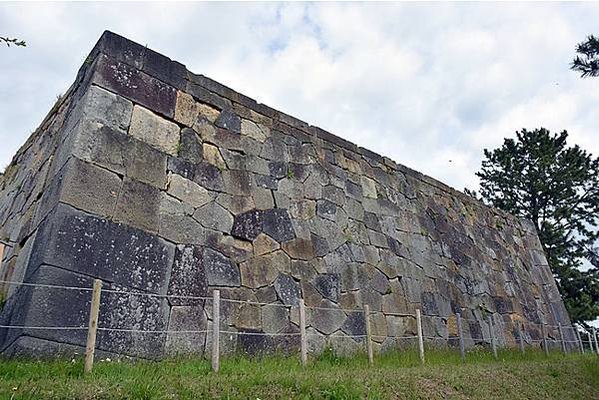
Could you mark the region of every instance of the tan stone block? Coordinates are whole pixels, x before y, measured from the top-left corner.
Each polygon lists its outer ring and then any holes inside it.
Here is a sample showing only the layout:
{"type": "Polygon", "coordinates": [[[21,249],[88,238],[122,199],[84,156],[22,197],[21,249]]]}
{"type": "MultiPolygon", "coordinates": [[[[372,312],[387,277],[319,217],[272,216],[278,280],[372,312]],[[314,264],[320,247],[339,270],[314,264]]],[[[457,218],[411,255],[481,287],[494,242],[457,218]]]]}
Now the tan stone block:
{"type": "Polygon", "coordinates": [[[198,185],[198,184],[179,175],[171,174],[169,178],[167,193],[187,204],[188,204],[195,208],[203,206],[212,200],[210,193],[204,188],[198,185]]]}
{"type": "Polygon", "coordinates": [[[249,120],[243,119],[241,122],[241,134],[249,137],[253,139],[262,143],[270,136],[270,129],[264,126],[255,123],[249,120]]]}
{"type": "Polygon", "coordinates": [[[209,163],[215,166],[220,169],[225,169],[226,165],[224,160],[217,146],[207,143],[203,143],[203,151],[204,159],[209,163]]]}
{"type": "Polygon", "coordinates": [[[274,251],[279,249],[280,247],[279,243],[277,242],[269,236],[265,234],[261,233],[253,242],[254,255],[258,256],[273,252],[274,251]]]}
{"type": "Polygon", "coordinates": [[[372,198],[375,199],[377,198],[377,194],[375,182],[373,179],[363,176],[361,178],[361,184],[363,192],[364,197],[372,198]]]}
{"type": "Polygon", "coordinates": [[[161,151],[176,156],[180,138],[179,128],[176,124],[158,116],[149,110],[136,105],[133,110],[131,122],[129,130],[129,134],[133,137],[144,142],[161,151]]]}
{"type": "Polygon", "coordinates": [[[314,258],[314,248],[311,240],[299,238],[289,241],[282,244],[282,248],[291,258],[303,260],[309,260],[314,258]]]}
{"type": "Polygon", "coordinates": [[[214,123],[220,114],[220,111],[208,105],[200,103],[197,103],[198,114],[200,117],[204,117],[207,120],[212,123],[214,123]]]}
{"type": "Polygon", "coordinates": [[[312,218],[316,215],[316,202],[312,200],[293,202],[290,204],[289,211],[292,217],[297,219],[304,220],[308,220],[312,218]]]}
{"type": "Polygon", "coordinates": [[[188,94],[181,91],[177,91],[177,96],[174,119],[178,122],[183,124],[189,127],[193,126],[197,118],[199,112],[197,104],[194,100],[192,96],[188,94]]]}

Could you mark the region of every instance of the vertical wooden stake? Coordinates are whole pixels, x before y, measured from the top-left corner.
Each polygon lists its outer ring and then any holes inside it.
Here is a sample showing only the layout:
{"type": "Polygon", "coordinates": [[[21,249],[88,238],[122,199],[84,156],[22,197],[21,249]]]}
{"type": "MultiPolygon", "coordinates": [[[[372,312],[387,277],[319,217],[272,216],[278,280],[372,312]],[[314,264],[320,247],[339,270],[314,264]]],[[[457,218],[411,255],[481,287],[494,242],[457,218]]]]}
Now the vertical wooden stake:
{"type": "Polygon", "coordinates": [[[541,327],[542,337],[542,343],[545,354],[547,357],[549,354],[548,344],[547,342],[546,335],[546,331],[545,322],[542,322],[541,327]]]}
{"type": "Polygon", "coordinates": [[[369,305],[364,305],[364,313],[366,329],[366,333],[367,339],[366,337],[367,353],[368,357],[369,365],[373,366],[373,355],[372,340],[371,333],[370,316],[370,312],[369,305]]]}
{"type": "Polygon", "coordinates": [[[220,352],[219,348],[220,342],[220,290],[213,290],[213,300],[212,337],[212,369],[215,373],[219,371],[220,363],[220,358],[219,360],[220,352]]]}
{"type": "Polygon", "coordinates": [[[497,347],[495,339],[492,318],[493,317],[489,316],[488,319],[489,330],[491,343],[492,350],[495,361],[496,360],[498,359],[497,347]]]}
{"type": "Polygon", "coordinates": [[[306,323],[305,304],[303,299],[299,299],[299,311],[300,333],[300,346],[301,362],[303,367],[307,367],[307,346],[306,327],[306,323]]]}
{"type": "Polygon", "coordinates": [[[591,335],[590,331],[587,331],[587,335],[589,343],[590,351],[592,353],[594,353],[595,352],[591,335]]]}
{"type": "Polygon", "coordinates": [[[563,331],[561,323],[558,323],[558,327],[560,336],[560,339],[562,351],[565,355],[567,352],[566,347],[564,339],[563,331]]]}
{"type": "Polygon", "coordinates": [[[576,333],[579,345],[579,349],[581,354],[584,354],[584,350],[582,341],[579,330],[576,328],[574,328],[576,333]]]}
{"type": "Polygon", "coordinates": [[[462,322],[461,315],[460,313],[456,313],[457,324],[457,328],[459,337],[459,344],[460,354],[462,362],[465,362],[465,349],[463,333],[462,326],[462,322]]]}
{"type": "Polygon", "coordinates": [[[521,353],[524,354],[524,348],[523,331],[523,327],[521,323],[518,323],[518,327],[519,343],[519,348],[521,353]]]}
{"type": "Polygon", "coordinates": [[[597,337],[597,332],[595,328],[593,328],[593,333],[595,348],[596,354],[598,354],[599,356],[599,347],[597,337]]]}
{"type": "Polygon", "coordinates": [[[424,351],[423,334],[422,327],[421,314],[420,309],[416,309],[417,330],[418,332],[418,340],[419,356],[421,364],[424,364],[425,360],[424,355],[424,351]]]}
{"type": "Polygon", "coordinates": [[[102,284],[102,280],[96,279],[94,280],[89,320],[88,331],[84,369],[84,373],[89,373],[92,371],[94,360],[97,330],[98,325],[100,301],[102,284]]]}

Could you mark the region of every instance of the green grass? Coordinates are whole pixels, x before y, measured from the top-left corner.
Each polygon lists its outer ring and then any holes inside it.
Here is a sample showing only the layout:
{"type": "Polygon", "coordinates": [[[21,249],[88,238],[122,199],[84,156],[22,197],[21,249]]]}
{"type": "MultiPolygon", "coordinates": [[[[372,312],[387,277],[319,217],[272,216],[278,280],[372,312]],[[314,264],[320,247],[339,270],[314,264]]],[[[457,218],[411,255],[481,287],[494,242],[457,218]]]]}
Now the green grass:
{"type": "Polygon", "coordinates": [[[523,355],[513,351],[501,351],[497,362],[485,351],[471,351],[465,364],[454,351],[432,350],[427,352],[427,364],[420,367],[416,351],[407,351],[387,354],[376,357],[374,367],[369,367],[366,357],[360,355],[350,358],[340,358],[328,353],[311,362],[309,368],[303,369],[297,359],[276,356],[253,359],[235,357],[222,360],[220,374],[211,373],[209,361],[196,359],[169,360],[158,362],[97,362],[91,375],[84,375],[82,361],[48,361],[0,360],[0,399],[112,399],[116,398],[137,399],[195,399],[199,398],[254,399],[298,398],[303,399],[446,399],[599,399],[599,356],[574,354],[566,356],[553,352],[548,358],[542,353],[530,351],[523,355]]]}

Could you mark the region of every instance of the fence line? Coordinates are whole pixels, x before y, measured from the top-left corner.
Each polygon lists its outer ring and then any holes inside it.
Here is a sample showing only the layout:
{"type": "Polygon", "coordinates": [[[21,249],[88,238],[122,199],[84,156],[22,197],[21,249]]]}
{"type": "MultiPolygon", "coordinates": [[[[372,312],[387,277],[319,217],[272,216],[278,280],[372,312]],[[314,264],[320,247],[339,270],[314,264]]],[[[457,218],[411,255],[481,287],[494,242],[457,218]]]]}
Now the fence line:
{"type": "Polygon", "coordinates": [[[102,289],[101,280],[95,279],[93,288],[61,285],[19,282],[0,280],[4,284],[53,289],[92,292],[89,326],[48,326],[0,325],[4,329],[56,330],[60,331],[75,330],[88,330],[88,340],[86,352],[85,372],[91,371],[96,344],[96,331],[144,334],[166,334],[170,335],[197,334],[208,334],[210,330],[129,329],[125,328],[98,326],[100,299],[100,293],[144,296],[169,299],[184,299],[213,301],[212,351],[213,357],[213,370],[218,372],[220,352],[220,335],[291,337],[300,337],[301,343],[302,364],[307,365],[307,337],[318,337],[327,340],[366,339],[366,345],[370,365],[373,361],[372,340],[408,340],[417,339],[421,364],[425,362],[424,353],[424,340],[433,341],[446,341],[459,339],[461,356],[465,359],[465,353],[463,349],[465,339],[490,343],[494,353],[497,358],[497,343],[519,345],[520,351],[524,353],[524,343],[529,344],[541,343],[547,354],[548,343],[559,343],[564,353],[568,352],[567,344],[578,344],[581,353],[585,352],[585,342],[592,352],[599,354],[597,343],[596,332],[582,331],[587,333],[588,340],[582,340],[579,333],[581,329],[571,326],[554,325],[529,321],[515,323],[519,334],[514,338],[495,338],[492,319],[490,314],[487,323],[490,335],[488,338],[465,335],[461,324],[462,320],[475,322],[481,326],[485,321],[462,317],[459,313],[455,314],[458,324],[458,335],[424,335],[423,330],[422,318],[442,319],[449,330],[449,319],[454,316],[424,315],[417,308],[415,314],[408,313],[371,311],[367,304],[362,308],[349,309],[330,307],[307,307],[300,298],[298,305],[259,302],[248,300],[221,298],[219,290],[215,290],[213,296],[165,295],[145,292],[110,289],[102,289]],[[220,302],[280,307],[290,311],[296,308],[300,308],[300,332],[278,332],[270,333],[264,332],[220,330],[220,323],[213,323],[220,320],[220,302]],[[305,309],[341,311],[347,313],[364,313],[366,334],[323,335],[316,333],[306,332],[305,309]],[[416,317],[416,334],[399,336],[371,334],[370,316],[381,313],[386,316],[416,317]],[[543,339],[524,339],[527,325],[540,326],[543,332],[543,339]],[[544,328],[558,328],[559,338],[548,337],[544,328]],[[569,330],[577,334],[577,340],[569,340],[564,337],[564,330],[569,330]]]}

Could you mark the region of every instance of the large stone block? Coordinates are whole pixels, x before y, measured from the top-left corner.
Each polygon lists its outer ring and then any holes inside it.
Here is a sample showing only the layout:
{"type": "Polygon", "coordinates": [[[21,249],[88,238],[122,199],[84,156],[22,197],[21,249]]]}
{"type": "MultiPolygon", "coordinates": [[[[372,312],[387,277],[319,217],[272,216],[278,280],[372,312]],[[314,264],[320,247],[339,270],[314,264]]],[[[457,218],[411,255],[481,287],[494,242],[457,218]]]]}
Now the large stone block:
{"type": "Polygon", "coordinates": [[[160,219],[159,213],[162,195],[159,189],[134,180],[125,179],[122,190],[117,203],[114,215],[115,220],[140,229],[150,232],[157,233],[159,229],[160,219]]]}
{"type": "Polygon", "coordinates": [[[167,281],[173,261],[175,250],[173,245],[147,232],[90,215],[65,205],[59,205],[39,230],[32,252],[28,275],[32,273],[40,264],[47,264],[95,277],[111,282],[157,293],[166,293],[167,281]]]}
{"type": "Polygon", "coordinates": [[[172,87],[135,68],[106,56],[100,55],[96,61],[93,82],[100,86],[125,97],[138,103],[149,109],[173,119],[176,101],[176,90],[172,87]]]}
{"type": "Polygon", "coordinates": [[[165,153],[176,156],[179,151],[180,135],[179,126],[160,117],[149,110],[139,106],[135,106],[131,118],[131,124],[129,130],[129,134],[135,138],[140,140],[165,153]]]}
{"type": "Polygon", "coordinates": [[[203,299],[195,298],[208,296],[208,283],[204,266],[203,253],[203,249],[198,246],[191,246],[179,245],[176,249],[175,256],[168,288],[168,296],[174,296],[169,298],[170,304],[177,305],[204,305],[203,299]]]}

